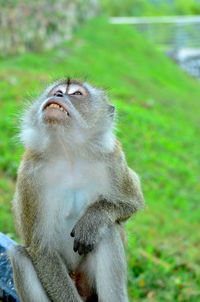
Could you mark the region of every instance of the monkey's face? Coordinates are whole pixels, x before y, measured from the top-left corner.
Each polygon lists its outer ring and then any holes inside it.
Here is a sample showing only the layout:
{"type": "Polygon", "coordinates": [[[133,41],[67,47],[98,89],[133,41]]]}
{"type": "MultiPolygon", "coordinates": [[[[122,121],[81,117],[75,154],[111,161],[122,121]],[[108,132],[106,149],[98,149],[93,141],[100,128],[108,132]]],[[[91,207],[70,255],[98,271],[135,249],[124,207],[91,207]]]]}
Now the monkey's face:
{"type": "Polygon", "coordinates": [[[43,134],[43,136],[53,137],[61,135],[66,140],[71,143],[75,142],[84,143],[93,142],[91,141],[99,140],[108,133],[112,133],[112,128],[114,112],[114,107],[110,105],[107,98],[102,90],[95,88],[88,84],[79,82],[75,80],[68,80],[66,81],[58,82],[47,89],[43,94],[36,102],[32,104],[30,108],[27,112],[24,119],[24,124],[28,125],[28,129],[32,128],[32,135],[37,136],[43,134]]]}
{"type": "Polygon", "coordinates": [[[89,96],[87,89],[79,84],[71,83],[67,84],[65,83],[61,83],[52,88],[48,94],[46,100],[42,104],[41,110],[42,112],[42,118],[45,124],[62,124],[66,126],[70,124],[73,119],[76,115],[75,109],[77,105],[81,108],[86,104],[89,96]]]}

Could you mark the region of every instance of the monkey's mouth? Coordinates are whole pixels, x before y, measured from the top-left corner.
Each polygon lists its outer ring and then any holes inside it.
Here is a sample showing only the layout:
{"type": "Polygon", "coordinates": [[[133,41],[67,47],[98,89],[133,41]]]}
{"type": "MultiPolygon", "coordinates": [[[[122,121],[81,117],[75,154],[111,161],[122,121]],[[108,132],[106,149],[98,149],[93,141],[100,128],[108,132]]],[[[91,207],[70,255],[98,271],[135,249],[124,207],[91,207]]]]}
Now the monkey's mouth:
{"type": "Polygon", "coordinates": [[[70,117],[70,114],[69,109],[65,102],[61,99],[57,98],[53,98],[46,102],[42,109],[44,116],[44,120],[47,122],[56,122],[63,121],[68,117],[70,117]]]}

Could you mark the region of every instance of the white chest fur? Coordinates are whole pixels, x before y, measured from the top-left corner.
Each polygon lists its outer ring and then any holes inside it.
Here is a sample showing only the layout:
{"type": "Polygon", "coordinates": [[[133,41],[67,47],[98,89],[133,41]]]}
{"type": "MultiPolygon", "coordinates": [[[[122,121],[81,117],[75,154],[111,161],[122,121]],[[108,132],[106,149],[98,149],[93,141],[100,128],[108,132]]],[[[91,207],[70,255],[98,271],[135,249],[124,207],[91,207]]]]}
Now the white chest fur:
{"type": "Polygon", "coordinates": [[[108,182],[108,175],[106,167],[103,162],[96,162],[85,160],[78,159],[73,162],[69,162],[64,159],[55,159],[45,164],[41,175],[42,177],[43,189],[45,196],[49,198],[49,194],[54,198],[58,199],[62,202],[67,203],[65,200],[69,198],[69,201],[73,199],[76,204],[82,203],[85,198],[85,202],[89,203],[95,195],[105,193],[109,187],[108,182]]]}
{"type": "MultiPolygon", "coordinates": [[[[40,169],[40,182],[43,188],[42,189],[43,193],[41,197],[41,206],[43,226],[42,228],[44,231],[43,238],[48,241],[53,242],[58,245],[63,249],[70,249],[69,256],[72,252],[73,244],[73,240],[70,236],[70,233],[84,208],[90,203],[95,201],[98,197],[100,195],[108,192],[109,187],[108,174],[105,164],[101,162],[78,159],[71,163],[64,159],[55,158],[51,160],[40,169]]],[[[71,259],[70,262],[74,262],[71,259]]]]}

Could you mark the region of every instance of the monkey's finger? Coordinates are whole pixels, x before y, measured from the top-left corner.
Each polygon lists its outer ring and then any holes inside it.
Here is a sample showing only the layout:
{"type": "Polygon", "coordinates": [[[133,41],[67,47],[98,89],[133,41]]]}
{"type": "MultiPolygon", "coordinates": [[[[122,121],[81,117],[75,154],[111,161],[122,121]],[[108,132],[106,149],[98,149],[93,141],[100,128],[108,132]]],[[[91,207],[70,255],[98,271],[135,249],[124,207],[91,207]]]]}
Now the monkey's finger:
{"type": "Polygon", "coordinates": [[[84,252],[84,254],[88,254],[91,250],[91,246],[89,245],[85,245],[84,248],[83,254],[84,252]]]}
{"type": "Polygon", "coordinates": [[[93,244],[89,244],[85,249],[85,252],[88,253],[92,251],[94,247],[94,245],[93,244]]]}
{"type": "Polygon", "coordinates": [[[79,246],[79,250],[78,248],[80,256],[82,254],[87,254],[92,251],[94,246],[91,244],[85,245],[87,244],[80,244],[79,246]]]}
{"type": "Polygon", "coordinates": [[[74,246],[73,249],[75,253],[76,251],[77,253],[78,249],[79,244],[77,240],[74,240],[74,246]]]}
{"type": "Polygon", "coordinates": [[[80,243],[79,244],[78,251],[79,255],[85,254],[85,245],[80,243]]]}
{"type": "Polygon", "coordinates": [[[72,236],[70,237],[75,237],[75,230],[73,229],[70,234],[72,236]]]}

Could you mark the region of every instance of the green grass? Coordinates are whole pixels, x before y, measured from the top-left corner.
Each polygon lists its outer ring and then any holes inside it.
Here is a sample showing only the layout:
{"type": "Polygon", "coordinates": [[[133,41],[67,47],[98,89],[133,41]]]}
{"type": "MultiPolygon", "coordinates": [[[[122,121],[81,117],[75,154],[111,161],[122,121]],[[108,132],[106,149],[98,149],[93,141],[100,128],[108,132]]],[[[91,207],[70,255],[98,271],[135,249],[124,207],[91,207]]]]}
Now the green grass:
{"type": "Polygon", "coordinates": [[[58,77],[69,76],[85,77],[91,82],[108,90],[111,100],[117,107],[117,118],[118,124],[116,132],[123,144],[129,165],[141,176],[143,190],[147,204],[146,209],[130,220],[127,225],[129,242],[127,248],[128,270],[128,287],[131,301],[200,301],[200,262],[199,258],[200,240],[200,235],[198,231],[200,212],[199,198],[200,194],[200,175],[199,171],[200,157],[199,137],[200,133],[199,123],[200,109],[200,83],[185,74],[173,63],[148,43],[128,26],[124,25],[108,25],[105,19],[98,18],[91,21],[76,32],[74,39],[69,43],[64,43],[58,48],[42,54],[26,54],[16,57],[9,58],[0,61],[0,89],[1,93],[0,106],[0,131],[1,135],[0,146],[0,164],[1,168],[0,195],[0,230],[16,238],[12,217],[10,213],[10,203],[13,193],[16,176],[16,169],[19,163],[22,150],[15,137],[18,132],[17,128],[19,124],[17,116],[21,112],[26,99],[30,99],[43,90],[45,84],[58,77]]]}
{"type": "Polygon", "coordinates": [[[152,0],[122,0],[124,1],[116,0],[100,0],[101,7],[103,12],[106,13],[110,16],[155,16],[178,15],[198,15],[200,12],[200,6],[198,0],[174,0],[170,1],[152,0]]]}

